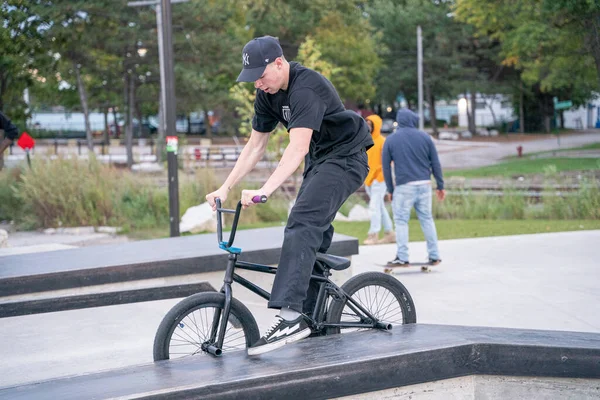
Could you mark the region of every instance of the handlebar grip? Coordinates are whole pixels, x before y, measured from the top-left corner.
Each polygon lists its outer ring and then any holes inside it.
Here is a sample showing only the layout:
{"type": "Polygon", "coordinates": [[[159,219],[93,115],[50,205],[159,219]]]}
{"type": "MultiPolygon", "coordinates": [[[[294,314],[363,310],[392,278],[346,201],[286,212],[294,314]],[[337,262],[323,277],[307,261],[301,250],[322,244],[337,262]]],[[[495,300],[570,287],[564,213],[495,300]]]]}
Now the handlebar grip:
{"type": "Polygon", "coordinates": [[[260,195],[262,196],[257,195],[252,198],[253,203],[266,203],[267,201],[267,196],[265,195],[260,195]]]}

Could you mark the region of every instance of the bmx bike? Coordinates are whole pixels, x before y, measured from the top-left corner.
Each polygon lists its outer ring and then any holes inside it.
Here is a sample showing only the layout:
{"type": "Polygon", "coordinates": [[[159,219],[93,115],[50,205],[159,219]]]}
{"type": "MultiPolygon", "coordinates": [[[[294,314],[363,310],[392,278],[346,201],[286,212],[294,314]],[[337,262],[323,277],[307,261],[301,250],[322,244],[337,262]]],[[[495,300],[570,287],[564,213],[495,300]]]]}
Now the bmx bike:
{"type": "MultiPolygon", "coordinates": [[[[233,246],[242,205],[239,201],[235,210],[222,208],[220,199],[216,199],[217,205],[217,234],[219,247],[229,253],[223,285],[219,292],[202,292],[187,297],[174,306],[165,316],[159,326],[155,336],[153,354],[155,361],[198,355],[222,356],[222,352],[242,350],[252,346],[260,337],[258,326],[253,315],[244,304],[232,296],[232,283],[236,282],[266,300],[270,300],[270,293],[236,273],[236,269],[248,270],[261,273],[274,274],[278,271],[276,267],[237,260],[242,250],[233,246]],[[223,240],[222,213],[234,214],[230,235],[227,241],[223,240]]],[[[416,323],[415,305],[408,291],[396,278],[382,272],[367,272],[352,277],[340,287],[330,280],[331,270],[341,271],[351,266],[350,259],[318,252],[310,280],[319,286],[314,309],[310,315],[305,314],[313,336],[336,334],[342,331],[368,329],[391,330],[393,325],[416,323]]],[[[253,198],[254,203],[266,202],[266,196],[253,198]]]]}

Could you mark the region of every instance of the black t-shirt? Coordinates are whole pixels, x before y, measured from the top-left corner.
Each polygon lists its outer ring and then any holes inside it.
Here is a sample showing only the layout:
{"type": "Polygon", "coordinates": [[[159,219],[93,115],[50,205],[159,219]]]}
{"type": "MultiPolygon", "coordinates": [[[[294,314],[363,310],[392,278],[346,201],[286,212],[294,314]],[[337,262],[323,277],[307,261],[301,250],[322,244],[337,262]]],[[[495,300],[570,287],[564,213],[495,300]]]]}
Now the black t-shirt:
{"type": "Polygon", "coordinates": [[[290,62],[290,74],[287,91],[281,90],[275,94],[267,94],[258,88],[254,105],[255,111],[252,126],[255,131],[269,133],[275,129],[279,121],[289,130],[293,128],[308,128],[313,130],[309,154],[312,162],[317,162],[326,156],[344,156],[353,154],[364,148],[368,150],[373,144],[372,138],[364,121],[359,115],[352,111],[345,109],[340,98],[331,82],[322,75],[295,62],[290,62]]]}

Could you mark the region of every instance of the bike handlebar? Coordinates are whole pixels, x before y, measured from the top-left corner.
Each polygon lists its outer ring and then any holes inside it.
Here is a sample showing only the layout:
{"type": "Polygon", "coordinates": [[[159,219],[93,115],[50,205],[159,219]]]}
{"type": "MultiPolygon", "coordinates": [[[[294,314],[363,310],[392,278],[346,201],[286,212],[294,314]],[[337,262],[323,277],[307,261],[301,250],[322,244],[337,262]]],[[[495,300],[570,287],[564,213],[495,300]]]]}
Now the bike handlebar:
{"type": "MultiPolygon", "coordinates": [[[[222,208],[221,198],[216,198],[215,200],[217,207],[216,209],[217,213],[217,230],[218,242],[220,246],[223,242],[222,221],[222,213],[227,213],[234,214],[234,218],[230,235],[226,245],[224,246],[227,248],[231,247],[233,243],[237,229],[238,222],[242,205],[241,201],[238,202],[235,210],[231,209],[226,209],[222,208]]],[[[253,203],[267,203],[267,195],[258,196],[258,195],[252,198],[253,203]]]]}
{"type": "Polygon", "coordinates": [[[265,195],[260,195],[262,196],[257,195],[252,198],[253,203],[266,203],[267,201],[267,196],[265,195]]]}

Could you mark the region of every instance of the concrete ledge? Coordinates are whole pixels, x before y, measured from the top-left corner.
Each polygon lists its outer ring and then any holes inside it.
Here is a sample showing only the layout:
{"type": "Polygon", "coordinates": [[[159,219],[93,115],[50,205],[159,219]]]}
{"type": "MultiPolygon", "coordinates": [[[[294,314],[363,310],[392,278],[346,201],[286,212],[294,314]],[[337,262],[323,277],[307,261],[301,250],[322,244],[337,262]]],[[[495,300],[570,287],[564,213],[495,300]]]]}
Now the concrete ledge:
{"type": "Polygon", "coordinates": [[[208,291],[217,291],[214,287],[207,282],[198,283],[164,286],[127,290],[101,292],[78,295],[60,296],[30,300],[0,302],[0,318],[19,316],[42,313],[63,311],[104,306],[178,298],[186,297],[196,293],[208,291]]]}
{"type": "MultiPolygon", "coordinates": [[[[197,235],[117,244],[2,257],[0,272],[0,297],[105,284],[224,270],[227,262],[227,254],[218,248],[215,234],[197,235]]],[[[237,231],[235,245],[243,249],[241,260],[269,265],[277,264],[280,256],[283,237],[283,227],[237,231]]],[[[358,253],[358,240],[352,237],[335,234],[329,253],[346,257],[358,253]]]]}
{"type": "Polygon", "coordinates": [[[559,400],[597,400],[600,396],[600,388],[596,379],[563,378],[549,377],[521,377],[490,375],[471,375],[454,378],[417,384],[336,398],[332,400],[364,400],[383,399],[440,400],[457,399],[464,400],[495,399],[499,400],[512,399],[559,400]]]}
{"type": "Polygon", "coordinates": [[[0,389],[0,398],[15,399],[65,399],[93,398],[184,399],[193,398],[214,399],[257,399],[261,398],[320,399],[345,396],[470,375],[490,375],[600,379],[600,334],[587,333],[417,324],[397,327],[391,332],[368,331],[308,339],[274,352],[251,358],[243,352],[229,353],[218,359],[204,356],[112,370],[100,373],[61,379],[8,388],[0,389]]]}

